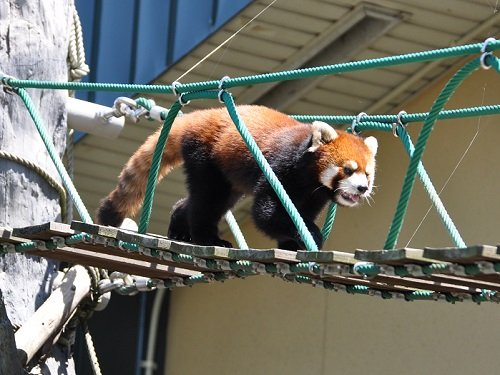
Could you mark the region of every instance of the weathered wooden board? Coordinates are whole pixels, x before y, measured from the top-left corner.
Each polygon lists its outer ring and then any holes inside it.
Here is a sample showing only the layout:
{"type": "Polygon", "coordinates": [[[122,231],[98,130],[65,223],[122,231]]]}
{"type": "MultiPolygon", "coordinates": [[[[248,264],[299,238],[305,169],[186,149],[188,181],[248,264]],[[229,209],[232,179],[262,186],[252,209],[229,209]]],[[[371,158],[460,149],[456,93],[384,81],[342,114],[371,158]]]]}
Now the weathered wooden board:
{"type": "Polygon", "coordinates": [[[13,234],[13,230],[11,228],[1,227],[0,228],[0,243],[2,242],[15,244],[23,242],[27,242],[28,240],[24,238],[14,236],[13,234]]]}
{"type": "Polygon", "coordinates": [[[123,241],[137,244],[144,247],[165,250],[170,250],[171,243],[172,242],[165,237],[147,234],[141,234],[137,232],[129,230],[94,224],[89,224],[78,221],[72,221],[71,228],[77,231],[123,241]]]}
{"type": "Polygon", "coordinates": [[[500,252],[497,246],[478,245],[476,246],[472,246],[465,248],[424,248],[424,256],[432,259],[451,262],[461,264],[471,264],[478,261],[500,261],[500,252]]]}
{"type": "Polygon", "coordinates": [[[200,274],[197,271],[184,269],[171,265],[167,265],[141,259],[133,259],[113,254],[107,254],[81,248],[63,247],[53,251],[30,251],[27,253],[31,254],[59,260],[74,264],[78,264],[97,267],[111,270],[124,272],[130,274],[163,279],[173,277],[185,277],[200,274]]]}
{"type": "Polygon", "coordinates": [[[226,248],[214,246],[199,246],[178,241],[174,241],[162,236],[150,234],[142,234],[132,231],[97,225],[84,223],[77,221],[72,221],[71,228],[78,231],[137,244],[151,249],[166,250],[176,253],[211,259],[238,260],[247,260],[267,263],[280,261],[281,262],[297,262],[296,256],[296,252],[278,249],[256,250],[243,250],[231,248],[226,248]]]}
{"type": "Polygon", "coordinates": [[[436,281],[421,278],[403,277],[384,275],[378,275],[371,280],[397,286],[403,286],[416,289],[417,290],[426,290],[444,293],[479,293],[482,291],[478,288],[474,288],[458,284],[459,285],[448,282],[436,281]]]}
{"type": "Polygon", "coordinates": [[[297,251],[297,259],[303,262],[331,263],[338,263],[352,265],[359,261],[355,259],[354,254],[336,251],[297,251]]]}
{"type": "MultiPolygon", "coordinates": [[[[483,279],[470,278],[460,277],[448,275],[433,275],[430,279],[436,282],[444,282],[450,284],[455,284],[460,285],[467,286],[471,288],[492,290],[500,292],[500,278],[498,275],[494,275],[494,279],[496,282],[481,280],[483,279]]],[[[489,275],[482,275],[485,276],[491,276],[489,275]]]]}
{"type": "Polygon", "coordinates": [[[43,223],[43,224],[13,229],[13,235],[30,239],[34,239],[47,240],[54,236],[67,237],[76,233],[72,230],[68,224],[53,222],[43,223]]]}
{"type": "MultiPolygon", "coordinates": [[[[210,271],[210,269],[197,266],[187,263],[181,263],[173,261],[169,261],[160,255],[155,257],[142,254],[138,252],[128,251],[102,243],[88,243],[82,242],[70,247],[65,247],[49,251],[30,251],[31,254],[78,264],[90,265],[98,267],[132,273],[152,277],[161,277],[182,276],[190,276],[201,271],[210,271]]],[[[17,228],[11,231],[5,231],[3,238],[15,243],[24,242],[32,239],[47,240],[55,236],[67,237],[76,233],[66,224],[52,222],[39,225],[21,228],[17,228]],[[12,237],[13,232],[24,237],[12,237]]]]}
{"type": "Polygon", "coordinates": [[[403,293],[407,292],[411,292],[415,290],[415,288],[406,287],[404,286],[396,286],[385,283],[372,280],[355,278],[347,276],[337,275],[329,275],[322,278],[322,280],[340,284],[345,285],[350,285],[352,286],[359,285],[371,288],[376,290],[387,291],[399,292],[403,293]]]}
{"type": "Polygon", "coordinates": [[[204,273],[224,272],[228,274],[242,272],[259,273],[266,272],[264,264],[278,264],[278,273],[283,274],[285,278],[295,275],[303,275],[319,281],[325,281],[348,286],[358,285],[368,287],[374,290],[406,293],[420,290],[457,294],[476,294],[485,289],[500,292],[500,277],[492,267],[486,267],[487,272],[473,275],[434,274],[430,276],[418,276],[402,277],[385,274],[383,268],[380,274],[370,278],[350,273],[353,265],[361,260],[380,265],[396,266],[412,264],[420,266],[437,263],[467,265],[478,261],[487,262],[495,262],[499,257],[497,246],[475,246],[464,249],[447,248],[443,249],[416,249],[406,248],[394,250],[378,250],[374,251],[356,250],[355,254],[335,251],[299,252],[276,249],[255,250],[257,249],[242,250],[212,246],[200,246],[171,240],[162,236],[150,234],[140,234],[132,231],[74,221],[71,226],[59,223],[47,223],[35,226],[13,229],[0,227],[0,242],[19,243],[32,239],[48,240],[55,236],[68,237],[82,231],[91,235],[91,241],[84,241],[50,251],[32,251],[28,253],[69,262],[95,266],[155,278],[187,277],[204,273]],[[317,267],[312,269],[300,267],[296,269],[290,266],[299,262],[310,262],[317,267]],[[124,250],[120,241],[138,245],[138,250],[124,250]],[[243,260],[251,262],[250,264],[234,263],[243,260]]]}
{"type": "Polygon", "coordinates": [[[357,261],[362,261],[373,262],[379,264],[392,265],[394,266],[408,264],[423,264],[436,263],[436,259],[427,258],[424,254],[424,249],[402,248],[403,249],[385,250],[355,250],[354,256],[357,261]]]}

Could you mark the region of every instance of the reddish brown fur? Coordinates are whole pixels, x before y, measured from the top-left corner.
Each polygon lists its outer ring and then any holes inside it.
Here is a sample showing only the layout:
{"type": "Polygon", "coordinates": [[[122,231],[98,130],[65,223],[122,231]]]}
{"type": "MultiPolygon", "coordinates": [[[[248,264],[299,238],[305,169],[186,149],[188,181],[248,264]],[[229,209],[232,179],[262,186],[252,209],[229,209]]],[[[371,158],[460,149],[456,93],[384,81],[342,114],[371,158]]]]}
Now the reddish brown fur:
{"type": "MultiPolygon", "coordinates": [[[[211,157],[217,164],[219,169],[230,182],[234,191],[240,194],[253,192],[256,176],[253,181],[247,174],[256,169],[255,162],[225,108],[217,108],[197,111],[179,117],[175,120],[168,138],[166,149],[162,159],[158,180],[160,180],[174,168],[183,163],[182,152],[194,152],[194,158],[198,157],[197,148],[186,151],[186,139],[204,147],[201,157],[211,157]]],[[[145,187],[154,151],[160,131],[158,128],[131,157],[120,174],[118,186],[101,202],[96,221],[103,224],[118,226],[126,216],[133,216],[139,209],[145,194],[145,187]]],[[[306,141],[312,139],[312,124],[303,124],[278,111],[263,106],[239,106],[238,112],[265,156],[288,149],[296,150],[306,141]]],[[[359,170],[364,170],[372,155],[362,138],[337,130],[338,136],[332,141],[318,146],[315,152],[317,176],[325,169],[332,165],[341,166],[348,160],[355,160],[358,164],[359,170]]]]}
{"type": "MultiPolygon", "coordinates": [[[[242,158],[252,160],[252,157],[225,108],[214,108],[216,109],[201,110],[180,116],[175,120],[167,140],[166,151],[163,156],[158,181],[183,162],[181,151],[184,137],[193,137],[212,147],[214,154],[218,155],[218,159],[222,165],[230,169],[238,167],[242,158]]],[[[112,201],[118,215],[122,218],[135,215],[141,205],[145,192],[145,187],[153,153],[161,129],[158,129],[155,133],[148,137],[144,144],[133,154],[120,173],[118,186],[109,194],[108,199],[112,201]]],[[[239,106],[238,110],[241,117],[252,134],[264,154],[273,151],[273,141],[276,129],[294,126],[304,127],[304,125],[284,114],[266,107],[248,106],[239,106]]]]}
{"type": "Polygon", "coordinates": [[[367,164],[373,156],[362,138],[340,130],[336,130],[338,137],[334,141],[324,145],[319,149],[320,155],[318,165],[318,173],[320,173],[330,165],[343,166],[346,161],[353,160],[358,164],[358,170],[362,171],[366,171],[367,164]]]}

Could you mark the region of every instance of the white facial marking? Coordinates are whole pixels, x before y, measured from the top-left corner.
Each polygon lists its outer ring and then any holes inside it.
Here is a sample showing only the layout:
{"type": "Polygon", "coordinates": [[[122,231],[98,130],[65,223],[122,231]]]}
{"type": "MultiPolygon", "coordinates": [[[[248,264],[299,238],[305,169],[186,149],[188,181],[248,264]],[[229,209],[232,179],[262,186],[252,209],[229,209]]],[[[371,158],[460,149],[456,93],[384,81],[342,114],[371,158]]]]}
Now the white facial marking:
{"type": "Polygon", "coordinates": [[[356,206],[361,203],[362,199],[367,197],[371,194],[372,188],[372,183],[369,177],[368,178],[364,172],[355,172],[350,176],[339,181],[338,187],[337,202],[343,206],[352,207],[356,206]]]}
{"type": "Polygon", "coordinates": [[[320,175],[320,180],[323,185],[331,189],[333,188],[333,187],[332,183],[334,178],[338,173],[340,168],[334,165],[329,165],[320,175]]]}
{"type": "Polygon", "coordinates": [[[357,172],[345,180],[350,184],[349,188],[349,192],[355,194],[355,193],[359,194],[358,186],[364,186],[368,187],[368,180],[365,174],[361,172],[357,172]]]}
{"type": "Polygon", "coordinates": [[[368,181],[370,192],[371,190],[375,176],[375,160],[373,159],[367,163],[366,170],[367,175],[368,173],[368,181]]]}
{"type": "Polygon", "coordinates": [[[358,165],[355,161],[351,160],[347,161],[344,165],[344,167],[347,167],[354,171],[356,171],[358,169],[358,165]]]}

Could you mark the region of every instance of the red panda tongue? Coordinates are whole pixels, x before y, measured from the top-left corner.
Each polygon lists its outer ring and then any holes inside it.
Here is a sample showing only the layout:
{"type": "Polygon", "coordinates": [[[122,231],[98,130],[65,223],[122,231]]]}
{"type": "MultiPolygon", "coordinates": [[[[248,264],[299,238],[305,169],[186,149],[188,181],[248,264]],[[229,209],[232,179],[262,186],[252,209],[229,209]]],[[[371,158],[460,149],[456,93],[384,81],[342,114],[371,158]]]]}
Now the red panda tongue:
{"type": "Polygon", "coordinates": [[[360,200],[360,195],[347,193],[348,192],[342,192],[342,196],[346,199],[356,203],[360,200]]]}

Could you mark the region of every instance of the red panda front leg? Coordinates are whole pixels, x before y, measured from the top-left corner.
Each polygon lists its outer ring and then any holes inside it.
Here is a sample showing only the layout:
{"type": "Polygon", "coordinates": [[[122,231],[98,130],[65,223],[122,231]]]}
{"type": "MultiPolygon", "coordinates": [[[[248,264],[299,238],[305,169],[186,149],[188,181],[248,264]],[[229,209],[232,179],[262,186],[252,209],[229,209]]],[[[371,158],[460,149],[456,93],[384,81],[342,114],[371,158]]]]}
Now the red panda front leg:
{"type": "MultiPolygon", "coordinates": [[[[288,250],[304,250],[306,247],[301,238],[296,228],[291,219],[276,195],[268,189],[263,189],[268,191],[261,191],[255,194],[252,208],[252,212],[255,223],[260,230],[278,241],[278,248],[288,250]]],[[[323,238],[320,230],[311,218],[309,218],[302,213],[302,217],[318,248],[322,248],[323,238]]]]}
{"type": "Polygon", "coordinates": [[[180,200],[173,206],[172,211],[170,223],[167,234],[168,238],[175,240],[187,242],[191,242],[191,236],[189,223],[188,218],[188,201],[186,197],[180,200]]]}

